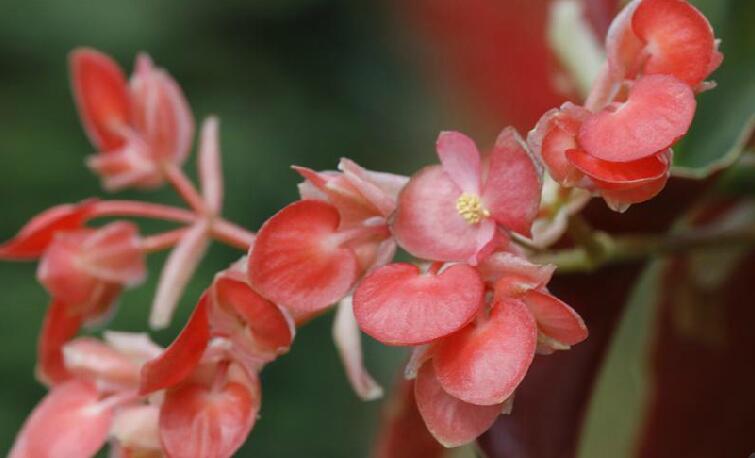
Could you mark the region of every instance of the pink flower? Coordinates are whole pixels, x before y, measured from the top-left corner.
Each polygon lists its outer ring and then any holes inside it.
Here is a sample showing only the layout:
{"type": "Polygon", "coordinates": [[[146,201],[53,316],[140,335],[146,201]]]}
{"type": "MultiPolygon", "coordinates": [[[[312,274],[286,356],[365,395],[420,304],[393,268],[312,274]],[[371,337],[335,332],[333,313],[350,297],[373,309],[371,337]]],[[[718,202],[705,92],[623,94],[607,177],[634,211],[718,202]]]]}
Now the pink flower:
{"type": "Polygon", "coordinates": [[[86,133],[99,153],[91,157],[88,164],[102,178],[104,186],[111,191],[127,187],[151,188],[162,183],[166,167],[182,164],[188,155],[194,132],[194,122],[188,105],[178,85],[164,70],[154,68],[150,59],[146,54],[138,55],[135,72],[128,84],[122,71],[111,58],[95,50],[83,48],[74,51],[70,57],[71,76],[74,95],[86,133]]]}
{"type": "Polygon", "coordinates": [[[247,284],[243,261],[218,274],[211,288],[203,295],[190,319],[176,340],[158,357],[147,363],[141,371],[140,394],[146,395],[159,390],[165,390],[165,400],[160,411],[160,436],[165,452],[172,457],[204,456],[221,458],[230,456],[242,445],[253,426],[261,403],[261,396],[258,373],[264,365],[289,349],[294,336],[293,320],[284,310],[262,297],[247,284]]]}
{"type": "Polygon", "coordinates": [[[409,345],[428,344],[416,348],[407,370],[408,377],[416,376],[415,393],[420,412],[430,431],[443,445],[456,446],[472,441],[489,427],[497,415],[510,405],[512,395],[523,379],[537,351],[547,353],[567,348],[587,338],[586,327],[574,310],[548,293],[545,288],[554,270],[554,266],[539,266],[529,262],[512,246],[491,254],[476,268],[463,264],[452,265],[442,270],[438,262],[425,273],[410,265],[394,264],[375,270],[360,283],[354,295],[354,311],[362,331],[389,345],[409,345]]]}
{"type": "Polygon", "coordinates": [[[339,165],[341,172],[319,172],[299,167],[295,169],[308,180],[299,187],[304,200],[291,204],[272,217],[263,225],[249,254],[248,274],[250,282],[263,296],[284,307],[300,322],[313,316],[345,297],[363,271],[391,261],[395,250],[395,241],[389,236],[388,219],[394,212],[398,192],[406,182],[406,178],[390,174],[371,172],[346,159],[342,159],[339,165]]]}
{"type": "Polygon", "coordinates": [[[143,334],[105,333],[105,342],[90,338],[81,338],[66,344],[63,349],[65,370],[72,375],[70,379],[53,386],[48,394],[34,410],[18,434],[10,456],[14,458],[61,456],[92,457],[105,444],[110,436],[122,446],[137,446],[159,451],[161,445],[150,439],[156,437],[156,424],[145,415],[135,416],[134,411],[155,409],[136,395],[141,365],[161,351],[143,334]]]}
{"type": "Polygon", "coordinates": [[[442,133],[438,138],[437,149],[442,165],[426,167],[414,176],[401,193],[392,229],[400,245],[416,257],[441,261],[461,261],[475,264],[494,248],[501,229],[528,234],[532,222],[537,215],[540,199],[540,172],[517,133],[509,127],[500,134],[490,155],[483,162],[473,141],[462,134],[451,132],[442,133]]]}

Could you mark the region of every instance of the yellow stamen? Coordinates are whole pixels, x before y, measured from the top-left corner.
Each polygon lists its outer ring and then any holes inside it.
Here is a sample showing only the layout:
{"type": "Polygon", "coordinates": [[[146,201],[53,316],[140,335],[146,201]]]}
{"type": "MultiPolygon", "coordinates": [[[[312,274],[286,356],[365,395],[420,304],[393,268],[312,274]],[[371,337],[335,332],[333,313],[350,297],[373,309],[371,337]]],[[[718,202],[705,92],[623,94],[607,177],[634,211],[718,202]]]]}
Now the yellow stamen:
{"type": "Polygon", "coordinates": [[[463,192],[456,202],[456,207],[459,214],[461,216],[470,224],[476,224],[480,222],[483,217],[489,217],[490,215],[489,211],[483,206],[479,197],[475,195],[463,192]]]}

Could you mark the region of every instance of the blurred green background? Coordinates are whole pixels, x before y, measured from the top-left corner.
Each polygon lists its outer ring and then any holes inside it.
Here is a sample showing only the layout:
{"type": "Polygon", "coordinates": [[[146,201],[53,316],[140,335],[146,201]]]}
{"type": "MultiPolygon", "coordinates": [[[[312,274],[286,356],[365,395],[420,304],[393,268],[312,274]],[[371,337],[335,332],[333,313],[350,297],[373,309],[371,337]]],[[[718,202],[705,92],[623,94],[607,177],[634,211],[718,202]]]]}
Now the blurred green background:
{"type": "MultiPolygon", "coordinates": [[[[146,50],[179,81],[198,120],[210,114],[219,114],[226,183],[226,217],[253,229],[296,196],[297,176],[287,167],[295,163],[319,169],[334,168],[340,156],[348,156],[368,168],[407,174],[434,159],[433,141],[441,129],[488,131],[438,101],[437,88],[428,83],[418,63],[424,57],[395,19],[398,3],[339,0],[226,0],[222,1],[114,0],[64,2],[57,0],[3,0],[0,4],[0,155],[1,240],[9,238],[30,216],[50,206],[102,194],[97,179],[82,165],[91,148],[82,132],[69,92],[65,55],[76,46],[89,45],[110,53],[129,71],[136,51],[146,50]]],[[[361,457],[367,454],[378,421],[379,402],[363,403],[351,391],[330,337],[331,313],[300,330],[293,351],[264,370],[261,418],[238,456],[283,457],[361,457]]],[[[0,452],[8,451],[19,425],[46,391],[33,377],[36,337],[48,299],[34,279],[34,263],[0,264],[3,316],[0,323],[0,452]]],[[[149,282],[123,296],[117,316],[108,328],[125,331],[145,331],[149,305],[164,255],[151,256],[149,282]]],[[[196,298],[215,272],[237,259],[241,253],[215,245],[186,292],[171,329],[152,335],[161,344],[169,343],[186,320],[196,298]]],[[[405,353],[365,339],[367,365],[387,389],[405,353]]],[[[129,191],[118,196],[179,204],[168,189],[146,195],[129,191]]],[[[723,19],[732,16],[714,2],[702,2],[723,19]]],[[[156,231],[161,225],[144,223],[145,232],[156,231]]]]}

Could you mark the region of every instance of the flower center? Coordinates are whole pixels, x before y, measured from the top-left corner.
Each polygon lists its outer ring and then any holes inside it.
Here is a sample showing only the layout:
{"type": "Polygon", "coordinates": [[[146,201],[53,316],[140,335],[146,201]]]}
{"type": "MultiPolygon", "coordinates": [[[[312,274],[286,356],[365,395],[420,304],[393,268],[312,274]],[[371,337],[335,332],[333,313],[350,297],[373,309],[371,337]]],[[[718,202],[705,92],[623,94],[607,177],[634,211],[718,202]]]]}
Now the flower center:
{"type": "Polygon", "coordinates": [[[490,212],[483,206],[479,197],[475,195],[463,192],[456,202],[456,208],[460,216],[461,216],[470,224],[477,224],[483,219],[481,218],[490,216],[490,212]]]}

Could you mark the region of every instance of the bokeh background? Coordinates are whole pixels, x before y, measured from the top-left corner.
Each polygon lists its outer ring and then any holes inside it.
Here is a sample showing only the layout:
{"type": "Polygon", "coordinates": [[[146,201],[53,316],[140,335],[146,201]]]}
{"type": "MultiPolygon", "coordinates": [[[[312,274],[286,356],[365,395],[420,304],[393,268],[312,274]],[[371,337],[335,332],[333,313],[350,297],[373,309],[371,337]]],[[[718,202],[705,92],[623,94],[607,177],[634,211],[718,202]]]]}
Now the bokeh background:
{"type": "MultiPolygon", "coordinates": [[[[103,194],[96,178],[82,165],[91,148],[81,130],[70,95],[66,64],[66,53],[80,45],[93,46],[114,56],[129,72],[136,52],[144,50],[171,72],[184,89],[198,121],[209,114],[219,114],[227,186],[225,215],[253,230],[278,209],[296,197],[297,176],[287,167],[295,163],[318,169],[332,168],[343,155],[369,168],[407,174],[434,160],[434,140],[440,130],[455,129],[470,133],[486,146],[507,122],[527,131],[542,112],[576,93],[557,78],[559,70],[543,39],[548,0],[413,1],[293,0],[109,0],[66,2],[55,0],[0,0],[0,239],[7,239],[32,215],[52,205],[103,194]]],[[[331,313],[300,330],[292,351],[264,371],[262,416],[239,456],[278,457],[362,457],[368,453],[378,421],[380,402],[362,403],[351,393],[330,337],[331,313]]],[[[0,454],[8,450],[22,421],[46,391],[33,377],[36,337],[48,301],[45,292],[34,280],[35,264],[0,264],[0,454]]],[[[217,271],[237,259],[241,252],[215,245],[184,296],[172,327],[152,335],[161,344],[169,343],[188,317],[195,299],[217,271]]],[[[150,277],[145,285],[124,295],[110,330],[145,331],[149,305],[164,255],[150,256],[150,277]]],[[[695,2],[724,30],[736,23],[755,24],[751,0],[695,2]]],[[[387,388],[406,353],[365,340],[367,366],[387,388]]],[[[613,1],[588,1],[596,33],[604,33],[610,11],[603,9],[613,1]]],[[[179,204],[169,189],[149,194],[126,192],[120,196],[179,204]]],[[[606,409],[621,408],[622,396],[608,396],[606,409]]],[[[755,40],[737,44],[752,57],[755,40]]],[[[746,80],[754,77],[752,62],[744,68],[746,80]]],[[[145,232],[157,230],[161,225],[144,223],[145,232]]],[[[632,392],[635,381],[624,380],[632,392]]]]}

